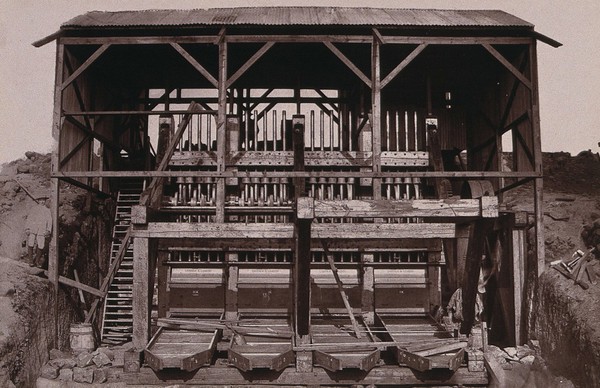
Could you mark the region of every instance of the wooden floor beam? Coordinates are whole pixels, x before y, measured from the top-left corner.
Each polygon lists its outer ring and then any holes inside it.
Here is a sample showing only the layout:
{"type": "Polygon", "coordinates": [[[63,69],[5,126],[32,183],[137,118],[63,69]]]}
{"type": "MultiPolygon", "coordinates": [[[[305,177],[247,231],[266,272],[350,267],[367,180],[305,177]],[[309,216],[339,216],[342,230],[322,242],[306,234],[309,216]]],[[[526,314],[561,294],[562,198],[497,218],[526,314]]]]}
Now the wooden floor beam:
{"type": "MultiPolygon", "coordinates": [[[[416,373],[407,367],[391,366],[379,366],[368,372],[357,370],[348,370],[332,373],[320,368],[316,368],[310,373],[297,372],[292,366],[280,372],[274,371],[257,371],[252,373],[252,385],[257,386],[269,385],[276,386],[292,385],[297,386],[319,386],[323,385],[348,386],[357,384],[370,385],[389,385],[394,386],[403,385],[410,386],[433,385],[450,385],[487,386],[488,382],[487,372],[470,372],[466,367],[460,368],[454,373],[449,373],[442,371],[424,374],[416,373]]],[[[248,374],[232,367],[219,367],[201,368],[193,372],[187,373],[180,371],[154,373],[150,368],[142,368],[139,373],[127,373],[122,376],[126,383],[138,386],[164,385],[165,380],[174,385],[181,384],[218,385],[248,385],[248,374]]]]}
{"type": "Polygon", "coordinates": [[[438,218],[487,217],[498,217],[498,201],[496,197],[489,197],[485,199],[462,199],[454,198],[435,200],[424,199],[420,200],[400,200],[396,201],[380,200],[314,200],[314,217],[334,218],[345,217],[414,217],[427,218],[431,217],[438,218]]]}
{"type": "MultiPolygon", "coordinates": [[[[294,224],[265,224],[217,223],[195,224],[166,222],[164,223],[149,223],[146,229],[137,229],[133,232],[135,237],[146,238],[187,239],[230,239],[234,240],[261,239],[293,239],[294,224]]],[[[455,238],[456,226],[450,223],[388,224],[354,224],[313,224],[311,230],[313,239],[334,239],[383,240],[406,239],[455,238]]]]}

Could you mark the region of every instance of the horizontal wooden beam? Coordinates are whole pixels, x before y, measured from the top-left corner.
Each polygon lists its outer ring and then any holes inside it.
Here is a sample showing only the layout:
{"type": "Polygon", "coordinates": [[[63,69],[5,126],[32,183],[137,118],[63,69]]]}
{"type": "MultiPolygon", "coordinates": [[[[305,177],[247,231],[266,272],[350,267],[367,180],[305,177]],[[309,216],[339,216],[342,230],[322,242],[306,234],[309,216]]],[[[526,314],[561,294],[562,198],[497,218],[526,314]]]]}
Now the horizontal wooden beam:
{"type": "Polygon", "coordinates": [[[276,42],[281,43],[319,43],[323,42],[344,43],[371,43],[373,39],[372,36],[334,35],[227,35],[227,42],[240,43],[276,42]]]}
{"type": "Polygon", "coordinates": [[[493,178],[538,178],[543,176],[541,172],[529,171],[516,172],[502,171],[441,171],[383,172],[361,171],[247,171],[226,171],[222,172],[214,171],[69,171],[67,172],[56,172],[52,173],[52,178],[92,178],[96,177],[115,178],[186,177],[240,178],[266,177],[271,178],[318,178],[323,177],[327,178],[340,177],[369,178],[454,178],[480,178],[484,179],[493,178]]]}
{"type": "Polygon", "coordinates": [[[455,37],[433,36],[429,37],[421,36],[385,36],[385,40],[386,44],[420,44],[443,45],[478,45],[486,43],[488,44],[503,45],[531,44],[531,38],[525,37],[455,37]]]}
{"type": "MultiPolygon", "coordinates": [[[[461,385],[486,386],[488,382],[487,371],[471,372],[465,367],[461,367],[454,373],[445,374],[441,376],[416,374],[411,368],[394,365],[387,366],[377,366],[368,372],[357,370],[347,370],[331,373],[322,368],[315,368],[309,373],[297,372],[295,367],[289,367],[280,372],[270,371],[253,375],[252,385],[257,386],[267,385],[282,386],[290,385],[299,386],[316,385],[348,386],[358,384],[367,385],[420,386],[424,384],[437,385],[461,385]]],[[[191,378],[189,376],[180,374],[171,376],[170,384],[229,385],[248,385],[248,374],[238,369],[230,367],[208,367],[198,369],[191,378]]],[[[163,380],[150,368],[144,367],[137,373],[124,373],[123,378],[127,384],[147,386],[164,384],[163,380]]]]}
{"type": "MultiPolygon", "coordinates": [[[[159,250],[197,250],[201,249],[218,250],[224,250],[232,252],[255,250],[263,250],[268,249],[282,251],[290,251],[294,248],[294,243],[292,239],[230,239],[226,240],[220,239],[197,239],[183,238],[181,239],[173,239],[159,240],[159,250]]],[[[361,240],[360,244],[361,250],[366,253],[371,252],[409,252],[420,251],[441,252],[441,240],[437,239],[421,239],[411,239],[361,240]]],[[[356,242],[348,239],[342,240],[332,240],[328,241],[329,249],[333,251],[356,251],[356,242]]],[[[320,251],[320,244],[315,242],[313,251],[320,251]]],[[[255,266],[253,265],[261,266],[261,263],[244,263],[243,265],[255,266]]],[[[377,265],[384,266],[385,262],[377,265]]]]}
{"type": "MultiPolygon", "coordinates": [[[[107,116],[114,115],[145,115],[149,116],[151,115],[180,114],[184,114],[189,112],[186,110],[171,110],[149,111],[133,111],[116,110],[114,111],[66,111],[62,114],[67,117],[74,116],[107,116]]],[[[194,112],[194,114],[205,114],[216,115],[218,111],[214,110],[203,110],[194,112]]],[[[195,101],[192,98],[191,101],[195,101]]]]}
{"type": "MultiPolygon", "coordinates": [[[[372,165],[372,152],[346,151],[305,151],[305,166],[345,166],[349,167],[363,166],[367,167],[372,165]]],[[[227,166],[293,166],[293,151],[237,151],[226,154],[225,160],[227,166]]],[[[381,164],[385,166],[406,167],[427,167],[429,163],[429,157],[427,152],[415,151],[387,151],[381,153],[381,164]]],[[[186,151],[186,152],[174,154],[170,162],[170,167],[197,166],[216,166],[216,152],[206,151],[186,151]]]]}
{"type": "MultiPolygon", "coordinates": [[[[134,228],[133,236],[143,238],[200,239],[292,239],[294,230],[293,224],[286,223],[276,224],[209,223],[198,224],[165,222],[161,223],[151,223],[147,223],[147,228],[134,228]]],[[[312,238],[323,239],[385,240],[390,239],[454,238],[456,234],[455,225],[450,223],[388,224],[312,224],[312,238]]]]}
{"type": "Polygon", "coordinates": [[[172,43],[187,44],[201,43],[204,44],[213,44],[217,38],[217,36],[148,36],[126,37],[62,37],[60,42],[66,45],[94,45],[108,43],[115,45],[134,45],[157,44],[168,44],[172,43]]]}
{"type": "MultiPolygon", "coordinates": [[[[392,201],[388,200],[316,200],[312,201],[314,217],[333,218],[353,217],[360,218],[397,217],[446,218],[483,217],[498,217],[498,197],[488,197],[494,199],[483,201],[479,199],[460,199],[452,198],[440,200],[430,199],[392,201]]],[[[298,203],[298,214],[307,214],[305,207],[310,207],[310,201],[298,203]]]]}

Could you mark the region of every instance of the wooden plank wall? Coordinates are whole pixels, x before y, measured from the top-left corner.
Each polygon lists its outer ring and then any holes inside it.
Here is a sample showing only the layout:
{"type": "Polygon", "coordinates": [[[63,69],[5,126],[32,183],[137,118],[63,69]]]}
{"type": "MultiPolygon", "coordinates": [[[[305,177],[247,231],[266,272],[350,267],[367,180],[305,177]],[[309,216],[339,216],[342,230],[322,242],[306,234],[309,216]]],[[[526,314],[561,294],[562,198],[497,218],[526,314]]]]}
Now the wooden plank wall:
{"type": "MultiPolygon", "coordinates": [[[[63,90],[62,99],[62,108],[66,111],[80,111],[81,109],[77,94],[78,91],[82,99],[83,104],[87,107],[91,105],[91,97],[92,91],[90,78],[85,71],[73,82],[68,87],[63,90]]],[[[59,162],[63,160],[87,135],[75,125],[64,119],[60,134],[59,155],[59,162]]],[[[91,149],[91,141],[79,149],[62,168],[62,171],[87,171],[88,167],[91,149]]],[[[77,69],[82,63],[75,55],[69,55],[68,50],[65,50],[65,55],[69,57],[72,68],[77,69]]],[[[70,74],[65,65],[63,74],[63,78],[67,78],[70,74]]],[[[82,117],[76,117],[77,121],[86,124],[82,117]]]]}
{"type": "MultiPolygon", "coordinates": [[[[531,97],[529,89],[521,83],[519,83],[511,110],[506,121],[507,124],[513,122],[523,114],[527,113],[529,115],[528,119],[521,122],[516,128],[524,142],[531,156],[533,153],[533,129],[531,123],[531,113],[530,109],[531,103],[531,97]]],[[[520,141],[516,139],[517,134],[513,134],[513,170],[518,171],[535,171],[535,165],[531,163],[528,157],[528,153],[520,141]]],[[[505,74],[506,81],[501,84],[507,88],[506,93],[511,92],[508,89],[514,77],[510,74],[505,74]]],[[[530,79],[529,65],[524,75],[530,79]]]]}
{"type": "Polygon", "coordinates": [[[491,82],[484,84],[480,84],[476,91],[474,89],[467,124],[467,142],[469,151],[468,158],[468,169],[474,171],[484,171],[486,166],[491,157],[491,164],[488,169],[492,171],[497,169],[494,147],[494,141],[482,148],[481,145],[491,138],[495,136],[495,129],[489,124],[497,125],[499,118],[499,102],[498,89],[491,82]],[[473,148],[480,148],[479,150],[473,152],[473,148]]]}

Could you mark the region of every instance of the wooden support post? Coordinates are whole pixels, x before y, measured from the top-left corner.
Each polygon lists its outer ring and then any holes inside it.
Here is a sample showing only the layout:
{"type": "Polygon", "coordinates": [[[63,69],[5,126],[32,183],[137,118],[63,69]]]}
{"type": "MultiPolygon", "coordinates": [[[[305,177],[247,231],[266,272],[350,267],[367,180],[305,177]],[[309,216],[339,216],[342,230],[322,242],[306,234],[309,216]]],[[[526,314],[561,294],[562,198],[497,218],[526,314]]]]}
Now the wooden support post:
{"type": "Polygon", "coordinates": [[[441,306],[441,266],[440,268],[441,260],[441,252],[429,252],[428,269],[428,275],[429,297],[429,312],[431,313],[436,306],[441,306]]]}
{"type": "Polygon", "coordinates": [[[470,334],[470,332],[475,320],[475,305],[482,257],[485,247],[484,243],[487,235],[492,229],[494,221],[489,219],[481,219],[472,223],[469,235],[468,247],[465,268],[465,277],[463,283],[463,320],[460,330],[461,334],[470,334]]]}
{"type": "MultiPolygon", "coordinates": [[[[294,264],[295,328],[297,336],[307,336],[310,332],[310,294],[311,228],[312,218],[300,218],[303,213],[297,214],[294,230],[295,251],[294,264]]],[[[294,171],[304,171],[304,116],[300,115],[294,115],[292,119],[292,137],[294,157],[294,171]]],[[[300,207],[301,199],[305,194],[305,178],[294,178],[294,194],[296,206],[300,207]]]]}
{"type": "Polygon", "coordinates": [[[375,322],[375,316],[374,285],[374,269],[372,265],[374,258],[374,254],[370,253],[361,254],[361,262],[363,263],[362,272],[362,295],[361,300],[363,321],[368,325],[373,325],[375,322]]]}
{"type": "Polygon", "coordinates": [[[464,284],[466,263],[469,239],[471,224],[462,224],[456,226],[456,288],[460,288],[464,284]]]}
{"type": "MultiPolygon", "coordinates": [[[[451,292],[460,287],[460,283],[458,281],[458,272],[459,270],[457,256],[457,239],[443,239],[442,246],[446,261],[446,271],[447,289],[451,292]]],[[[464,266],[460,268],[461,272],[464,266]]],[[[458,234],[458,226],[457,228],[457,236],[458,234]]]]}
{"type": "Polygon", "coordinates": [[[238,255],[237,253],[226,253],[227,273],[227,287],[225,295],[225,320],[236,320],[238,317],[238,282],[239,278],[238,255]]]}
{"type": "MultiPolygon", "coordinates": [[[[226,152],[229,156],[233,152],[239,151],[240,145],[240,121],[238,116],[234,115],[228,115],[227,120],[226,126],[227,136],[227,147],[226,152]]],[[[235,186],[239,185],[239,180],[236,178],[226,178],[226,185],[235,186]]]]}
{"type": "Polygon", "coordinates": [[[168,259],[168,253],[165,251],[160,251],[158,254],[157,266],[158,270],[158,317],[167,317],[168,312],[169,300],[169,291],[168,284],[170,277],[171,271],[170,267],[166,263],[168,259]]]}
{"type": "Polygon", "coordinates": [[[132,305],[133,319],[133,345],[135,349],[140,350],[144,349],[150,337],[150,315],[151,307],[150,276],[154,275],[150,270],[150,259],[149,238],[134,237],[133,266],[133,271],[134,275],[133,284],[133,294],[134,296],[132,305]]]}
{"type": "MultiPolygon", "coordinates": [[[[530,88],[531,92],[531,104],[532,118],[533,140],[535,171],[541,175],[543,173],[540,126],[539,97],[538,82],[537,55],[537,41],[533,38],[529,46],[530,54],[531,78],[532,87],[530,88]]],[[[545,246],[543,222],[544,215],[543,204],[543,179],[539,177],[534,180],[534,199],[536,242],[537,268],[531,271],[537,271],[538,277],[545,269],[545,246]]]]}
{"type": "MultiPolygon", "coordinates": [[[[53,285],[54,301],[53,311],[54,313],[54,327],[53,346],[59,348],[58,327],[58,306],[59,250],[59,222],[60,180],[54,177],[51,181],[51,189],[52,193],[51,202],[51,212],[53,220],[52,237],[49,246],[48,278],[53,285]]],[[[54,101],[53,119],[52,130],[53,144],[52,148],[51,169],[52,173],[57,173],[60,169],[59,165],[60,135],[62,124],[62,82],[64,74],[64,69],[63,65],[64,57],[64,46],[59,39],[57,46],[56,59],[54,101]]]]}
{"type": "MultiPolygon", "coordinates": [[[[226,115],[227,93],[227,43],[225,39],[225,30],[221,31],[219,45],[219,67],[218,90],[218,105],[217,128],[217,171],[224,172],[226,168],[225,162],[226,146],[226,115]]],[[[225,221],[225,178],[217,178],[216,208],[216,213],[215,222],[220,223],[225,221]]]]}
{"type": "MultiPolygon", "coordinates": [[[[372,117],[371,121],[372,127],[372,133],[373,139],[372,143],[373,149],[373,171],[377,172],[381,171],[381,77],[380,54],[380,43],[375,35],[372,42],[372,91],[372,105],[371,109],[372,117]]],[[[373,178],[373,199],[381,199],[381,178],[373,178]]]]}
{"type": "Polygon", "coordinates": [[[511,233],[512,237],[512,268],[514,291],[513,297],[514,299],[514,328],[516,345],[520,345],[524,343],[524,337],[522,321],[523,317],[523,304],[525,293],[525,286],[527,250],[526,233],[525,228],[527,225],[527,213],[518,213],[515,219],[511,233]]]}
{"type": "MultiPolygon", "coordinates": [[[[427,123],[428,141],[428,146],[430,165],[434,171],[444,171],[439,134],[437,123],[427,123]]],[[[448,188],[450,184],[448,180],[441,178],[434,178],[436,194],[438,199],[444,199],[449,197],[448,188]]]]}

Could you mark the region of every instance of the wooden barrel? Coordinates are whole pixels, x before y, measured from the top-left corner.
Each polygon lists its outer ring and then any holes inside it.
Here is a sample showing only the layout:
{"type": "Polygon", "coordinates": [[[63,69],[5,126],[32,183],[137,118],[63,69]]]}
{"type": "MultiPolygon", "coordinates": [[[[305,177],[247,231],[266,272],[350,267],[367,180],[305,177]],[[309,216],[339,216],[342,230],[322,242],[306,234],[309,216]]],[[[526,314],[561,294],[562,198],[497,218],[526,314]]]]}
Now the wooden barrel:
{"type": "Polygon", "coordinates": [[[73,352],[77,354],[85,351],[92,352],[95,348],[93,333],[91,324],[82,323],[80,324],[72,324],[70,327],[70,346],[73,352]]]}

